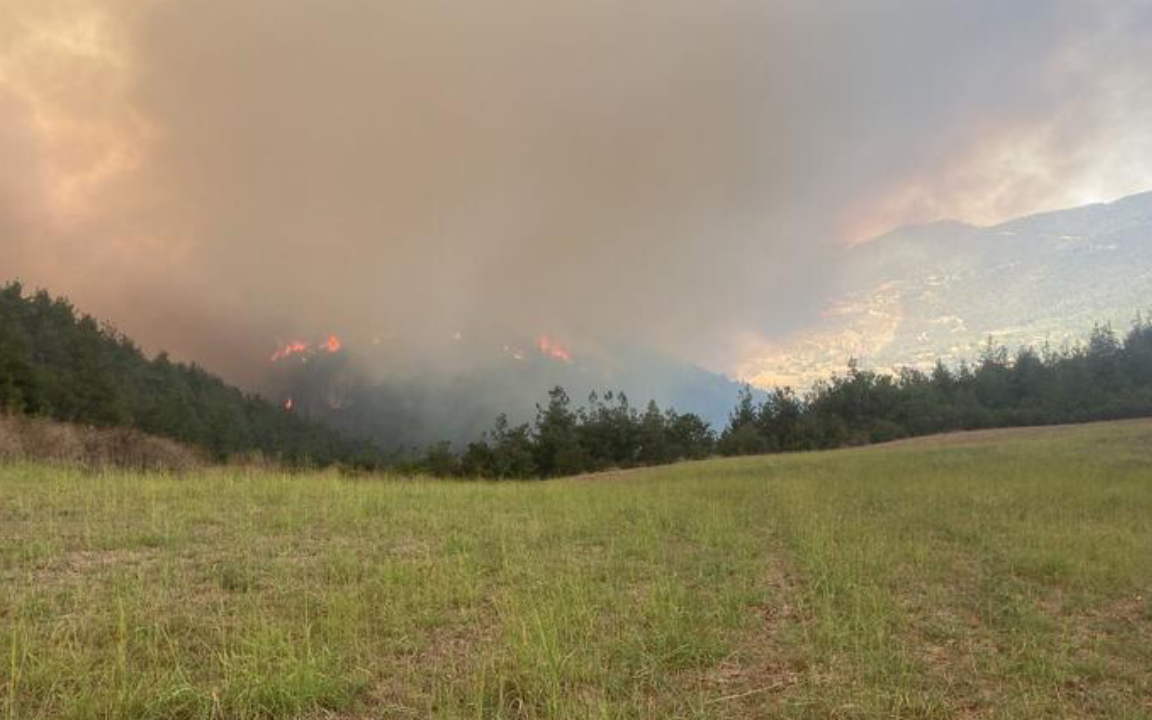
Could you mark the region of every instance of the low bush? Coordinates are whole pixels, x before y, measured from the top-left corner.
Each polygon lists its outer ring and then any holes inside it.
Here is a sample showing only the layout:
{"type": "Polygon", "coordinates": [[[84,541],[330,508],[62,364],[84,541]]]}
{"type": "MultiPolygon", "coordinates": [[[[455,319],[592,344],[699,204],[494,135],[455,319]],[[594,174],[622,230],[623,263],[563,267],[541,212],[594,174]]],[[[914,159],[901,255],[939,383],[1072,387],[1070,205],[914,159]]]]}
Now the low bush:
{"type": "Polygon", "coordinates": [[[6,415],[0,415],[0,461],[8,462],[30,460],[95,469],[114,468],[131,470],[184,472],[201,467],[206,463],[203,453],[171,440],[148,435],[130,428],[95,428],[57,422],[42,418],[6,415]]]}

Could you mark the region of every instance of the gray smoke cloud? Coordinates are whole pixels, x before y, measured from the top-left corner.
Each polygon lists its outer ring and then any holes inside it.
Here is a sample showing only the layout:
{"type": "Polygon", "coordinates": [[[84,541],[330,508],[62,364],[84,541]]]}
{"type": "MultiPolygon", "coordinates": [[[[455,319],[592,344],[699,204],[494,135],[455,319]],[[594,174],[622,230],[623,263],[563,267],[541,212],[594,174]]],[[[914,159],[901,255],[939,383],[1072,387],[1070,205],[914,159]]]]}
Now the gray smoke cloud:
{"type": "Polygon", "coordinates": [[[837,287],[841,245],[898,223],[952,215],[978,221],[1075,201],[1084,193],[1134,191],[1151,178],[1133,148],[1149,149],[1152,10],[1143,2],[1072,2],[663,0],[648,2],[494,0],[487,3],[265,0],[214,3],[11,0],[0,15],[0,272],[67,295],[145,342],[253,382],[277,341],[339,334],[352,344],[435,363],[456,334],[502,342],[548,332],[581,352],[627,343],[650,347],[723,371],[735,366],[743,338],[787,333],[808,322],[837,287]]]}

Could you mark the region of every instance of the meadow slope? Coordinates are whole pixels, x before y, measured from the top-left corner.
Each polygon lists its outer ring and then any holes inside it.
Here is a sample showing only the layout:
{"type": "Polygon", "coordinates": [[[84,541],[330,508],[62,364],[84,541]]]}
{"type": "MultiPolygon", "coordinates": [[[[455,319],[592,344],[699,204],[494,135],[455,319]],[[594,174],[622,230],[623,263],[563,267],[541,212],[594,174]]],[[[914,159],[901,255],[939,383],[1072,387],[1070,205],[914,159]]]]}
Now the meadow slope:
{"type": "Polygon", "coordinates": [[[35,465],[0,466],[0,718],[909,718],[1152,717],[1152,422],[1131,422],[933,438],[859,450],[699,462],[623,473],[602,482],[465,483],[215,470],[183,477],[110,473],[96,476],[35,465]]]}

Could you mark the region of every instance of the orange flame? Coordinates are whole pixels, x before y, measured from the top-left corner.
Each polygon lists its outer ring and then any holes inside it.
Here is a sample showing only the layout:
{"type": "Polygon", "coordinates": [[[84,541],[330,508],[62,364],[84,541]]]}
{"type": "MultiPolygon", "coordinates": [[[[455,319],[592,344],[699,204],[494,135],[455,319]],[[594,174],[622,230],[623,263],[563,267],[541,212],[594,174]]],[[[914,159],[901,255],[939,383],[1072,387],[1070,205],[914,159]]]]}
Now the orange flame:
{"type": "Polygon", "coordinates": [[[307,352],[309,348],[305,343],[298,341],[293,341],[278,349],[270,358],[270,362],[276,362],[297,354],[307,352]]]}
{"type": "Polygon", "coordinates": [[[291,411],[294,406],[294,402],[292,398],[288,398],[284,403],[283,406],[285,410],[291,411]]]}
{"type": "Polygon", "coordinates": [[[332,354],[340,352],[343,347],[343,343],[336,335],[330,335],[326,341],[315,346],[298,340],[290,342],[277,350],[270,357],[270,362],[274,363],[296,355],[302,355],[306,357],[321,352],[332,354]]]}
{"type": "Polygon", "coordinates": [[[567,363],[571,363],[573,359],[572,355],[568,349],[558,342],[551,338],[545,335],[540,335],[537,340],[537,348],[542,355],[560,361],[567,363]]]}

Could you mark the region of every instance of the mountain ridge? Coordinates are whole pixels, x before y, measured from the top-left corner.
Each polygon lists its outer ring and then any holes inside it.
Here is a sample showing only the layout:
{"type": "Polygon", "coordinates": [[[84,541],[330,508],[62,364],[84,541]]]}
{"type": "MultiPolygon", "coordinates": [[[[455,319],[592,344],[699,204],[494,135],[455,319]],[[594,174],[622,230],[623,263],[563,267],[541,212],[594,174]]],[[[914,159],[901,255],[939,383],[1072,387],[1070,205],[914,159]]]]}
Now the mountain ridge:
{"type": "Polygon", "coordinates": [[[989,338],[1007,346],[1060,346],[1086,336],[1096,322],[1122,325],[1152,307],[1152,191],[1127,196],[1111,202],[1037,213],[983,227],[950,220],[898,228],[871,241],[849,247],[844,257],[843,293],[831,300],[816,327],[769,347],[742,368],[740,375],[761,386],[782,385],[805,387],[820,378],[843,370],[851,358],[870,368],[891,372],[903,367],[925,369],[938,359],[953,364],[976,357],[989,338]]]}

